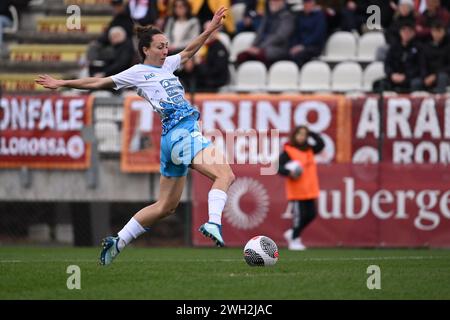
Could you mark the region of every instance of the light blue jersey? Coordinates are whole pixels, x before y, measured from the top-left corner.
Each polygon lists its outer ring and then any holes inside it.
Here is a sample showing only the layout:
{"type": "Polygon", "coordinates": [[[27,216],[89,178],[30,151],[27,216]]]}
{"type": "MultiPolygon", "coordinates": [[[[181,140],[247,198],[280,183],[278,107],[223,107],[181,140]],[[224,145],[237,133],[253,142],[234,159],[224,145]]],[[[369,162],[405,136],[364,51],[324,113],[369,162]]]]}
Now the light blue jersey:
{"type": "Polygon", "coordinates": [[[184,97],[185,93],[184,89],[178,79],[173,73],[180,66],[181,56],[179,54],[167,57],[162,67],[158,67],[142,64],[138,64],[122,72],[111,77],[115,84],[114,89],[118,90],[122,88],[135,88],[138,94],[150,103],[154,111],[160,115],[162,123],[161,150],[160,155],[160,170],[162,175],[168,177],[178,177],[186,175],[193,158],[202,150],[209,146],[211,142],[203,137],[199,129],[197,121],[200,115],[199,111],[190,104],[184,97]]]}
{"type": "Polygon", "coordinates": [[[181,57],[179,53],[166,58],[164,64],[160,67],[142,64],[137,64],[122,72],[111,77],[115,85],[114,89],[118,90],[124,88],[135,88],[138,94],[150,103],[154,111],[160,115],[162,123],[162,135],[164,135],[178,123],[182,119],[187,116],[194,114],[199,119],[199,111],[190,104],[185,98],[185,91],[178,78],[172,73],[180,67],[181,57]]]}

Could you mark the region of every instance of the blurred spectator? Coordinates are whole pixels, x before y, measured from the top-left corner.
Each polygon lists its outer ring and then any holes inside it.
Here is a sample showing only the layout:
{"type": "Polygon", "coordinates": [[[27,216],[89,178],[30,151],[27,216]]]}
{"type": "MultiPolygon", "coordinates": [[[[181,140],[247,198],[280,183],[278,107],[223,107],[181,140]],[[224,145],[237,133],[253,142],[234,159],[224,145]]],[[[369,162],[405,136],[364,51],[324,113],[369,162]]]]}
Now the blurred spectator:
{"type": "Polygon", "coordinates": [[[151,24],[155,24],[159,16],[158,8],[156,0],[128,0],[128,9],[130,13],[131,18],[140,25],[145,26],[151,24]]]}
{"type": "Polygon", "coordinates": [[[3,32],[4,28],[7,28],[12,26],[13,22],[11,13],[9,10],[9,6],[12,5],[12,0],[4,0],[0,1],[0,53],[3,49],[3,32]]]}
{"type": "Polygon", "coordinates": [[[238,55],[237,60],[238,65],[247,60],[258,60],[264,62],[267,66],[276,61],[288,58],[290,40],[294,27],[294,16],[288,11],[284,0],[269,0],[269,5],[267,14],[264,17],[258,30],[253,46],[238,55]]]}
{"type": "Polygon", "coordinates": [[[391,22],[394,12],[395,4],[393,1],[383,0],[369,0],[355,1],[349,0],[344,7],[341,12],[341,29],[344,31],[357,31],[360,33],[366,29],[366,23],[368,19],[373,13],[373,12],[368,13],[367,10],[370,6],[375,5],[379,7],[381,15],[380,20],[381,27],[385,28],[389,26],[391,22]]]}
{"type": "Polygon", "coordinates": [[[322,9],[327,19],[327,35],[331,35],[340,25],[340,19],[341,11],[345,6],[345,0],[317,0],[316,2],[322,9]]]}
{"type": "Polygon", "coordinates": [[[169,55],[177,53],[181,51],[196,37],[200,34],[200,27],[199,20],[195,17],[192,16],[191,7],[188,0],[176,0],[172,2],[171,17],[168,18],[164,31],[169,41],[169,55]]]}
{"type": "Polygon", "coordinates": [[[114,12],[114,15],[112,20],[105,31],[97,40],[98,43],[104,46],[110,44],[109,39],[109,31],[112,27],[119,26],[123,28],[126,32],[128,38],[132,38],[134,29],[134,24],[130,16],[130,12],[127,8],[127,4],[125,0],[112,0],[110,2],[114,12]]]}
{"type": "Polygon", "coordinates": [[[303,0],[303,10],[297,16],[295,26],[296,28],[292,38],[292,45],[289,51],[289,55],[290,59],[297,63],[300,68],[307,62],[313,58],[319,56],[321,53],[326,41],[327,35],[326,17],[322,10],[316,6],[315,0],[303,0]]]}
{"type": "MultiPolygon", "coordinates": [[[[210,36],[204,46],[202,47],[194,58],[195,64],[195,74],[197,91],[204,92],[217,92],[219,88],[229,83],[230,77],[229,69],[228,68],[229,54],[223,43],[219,40],[217,31],[214,34],[210,36]]],[[[206,22],[203,29],[205,29],[210,22],[206,22]]]]}
{"type": "Polygon", "coordinates": [[[125,30],[119,26],[112,27],[109,32],[109,41],[112,45],[108,49],[107,54],[103,55],[103,60],[97,60],[92,63],[89,71],[91,76],[100,77],[107,77],[119,73],[128,68],[133,64],[135,56],[135,50],[131,39],[127,37],[125,30]]]}
{"type": "Polygon", "coordinates": [[[447,9],[441,6],[440,0],[427,0],[426,5],[427,5],[426,9],[422,14],[417,17],[416,27],[417,37],[423,41],[427,41],[431,39],[431,34],[430,30],[431,24],[434,20],[439,20],[443,24],[444,28],[448,29],[450,19],[450,15],[447,9]]]}
{"type": "MultiPolygon", "coordinates": [[[[171,15],[167,20],[164,32],[168,38],[169,42],[169,55],[177,53],[183,50],[187,45],[191,41],[200,34],[200,27],[199,20],[195,17],[193,17],[190,3],[186,0],[175,0],[170,2],[169,13],[171,15]]],[[[177,71],[176,74],[182,83],[189,91],[193,91],[194,77],[194,61],[190,59],[183,65],[182,69],[177,71]]]]}
{"type": "Polygon", "coordinates": [[[230,11],[231,5],[231,0],[189,0],[192,7],[192,11],[193,15],[197,17],[200,21],[201,25],[210,20],[211,20],[215,12],[222,6],[226,7],[229,10],[224,21],[224,25],[225,31],[229,34],[235,34],[235,25],[233,17],[230,11]]]}
{"type": "Polygon", "coordinates": [[[93,75],[101,71],[105,64],[105,61],[110,61],[115,50],[114,46],[110,41],[110,29],[117,27],[121,27],[125,31],[127,39],[132,39],[134,25],[127,7],[127,3],[123,0],[111,0],[111,4],[114,12],[114,17],[103,34],[95,41],[90,44],[87,51],[87,57],[89,68],[89,74],[93,75]]]}
{"type": "Polygon", "coordinates": [[[246,7],[245,10],[243,20],[237,23],[236,30],[237,33],[245,31],[250,31],[254,32],[258,29],[265,11],[265,4],[260,0],[246,0],[244,2],[246,7]]]}
{"type": "Polygon", "coordinates": [[[386,29],[385,34],[386,41],[388,45],[392,45],[400,41],[399,31],[401,26],[407,23],[411,24],[415,24],[415,20],[414,1],[412,0],[400,0],[398,4],[397,9],[394,15],[393,20],[390,26],[386,29]]]}
{"type": "MultiPolygon", "coordinates": [[[[427,6],[426,2],[428,1],[426,0],[414,0],[415,2],[415,11],[418,13],[422,13],[426,10],[427,6]]],[[[441,5],[449,11],[450,11],[450,0],[441,0],[441,5]]]]}
{"type": "Polygon", "coordinates": [[[385,72],[387,76],[386,81],[382,81],[383,89],[392,90],[399,92],[407,92],[420,90],[422,86],[422,82],[420,78],[420,56],[419,47],[415,39],[415,29],[414,24],[406,22],[400,29],[400,42],[392,45],[388,51],[385,63],[385,72]]]}
{"type": "Polygon", "coordinates": [[[446,35],[446,30],[440,21],[434,21],[431,26],[431,31],[432,39],[424,45],[421,55],[421,73],[425,89],[437,93],[445,93],[449,83],[450,67],[450,48],[448,39],[446,35]]]}

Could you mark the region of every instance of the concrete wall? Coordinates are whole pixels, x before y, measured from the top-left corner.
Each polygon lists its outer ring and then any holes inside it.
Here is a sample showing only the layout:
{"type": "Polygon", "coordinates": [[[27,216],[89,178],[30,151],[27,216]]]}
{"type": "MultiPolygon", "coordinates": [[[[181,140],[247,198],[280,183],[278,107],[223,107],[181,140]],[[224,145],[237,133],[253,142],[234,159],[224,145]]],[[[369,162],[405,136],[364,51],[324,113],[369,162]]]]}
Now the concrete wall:
{"type": "MultiPolygon", "coordinates": [[[[159,174],[125,174],[120,171],[120,161],[109,159],[107,160],[100,160],[98,173],[97,186],[94,188],[89,187],[89,180],[87,171],[38,170],[29,170],[29,176],[16,169],[0,169],[0,201],[121,201],[153,201],[158,199],[159,193],[159,174]],[[29,180],[28,186],[23,182],[29,180]]],[[[188,201],[189,197],[187,187],[185,187],[182,197],[183,202],[188,201]]]]}

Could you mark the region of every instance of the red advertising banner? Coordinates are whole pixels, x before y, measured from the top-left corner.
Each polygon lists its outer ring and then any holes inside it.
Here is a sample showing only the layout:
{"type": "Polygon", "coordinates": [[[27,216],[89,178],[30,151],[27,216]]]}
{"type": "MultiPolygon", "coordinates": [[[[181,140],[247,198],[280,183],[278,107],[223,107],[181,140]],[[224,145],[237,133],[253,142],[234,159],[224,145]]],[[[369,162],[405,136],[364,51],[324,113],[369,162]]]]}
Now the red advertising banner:
{"type": "MultiPolygon", "coordinates": [[[[321,186],[321,193],[317,202],[318,218],[303,232],[302,241],[310,247],[346,246],[359,247],[363,246],[408,247],[417,246],[450,247],[450,171],[446,165],[396,165],[383,163],[378,165],[335,164],[319,165],[319,178],[321,186]]],[[[287,245],[282,235],[291,225],[290,209],[285,198],[283,177],[277,176],[261,176],[259,166],[245,165],[235,165],[233,169],[237,178],[228,193],[228,200],[222,217],[224,238],[228,246],[243,246],[254,235],[265,235],[270,237],[280,246],[287,245]]],[[[192,231],[194,245],[211,245],[210,241],[197,231],[198,227],[208,219],[207,195],[211,185],[210,181],[196,172],[193,172],[193,201],[194,205],[192,231]]]]}
{"type": "MultiPolygon", "coordinates": [[[[342,96],[267,95],[199,94],[195,96],[194,103],[199,109],[201,113],[200,125],[204,136],[211,139],[217,147],[222,149],[230,163],[269,164],[278,158],[279,152],[294,127],[303,124],[307,124],[312,131],[320,132],[325,141],[325,149],[317,158],[318,162],[322,163],[345,162],[350,161],[351,144],[349,140],[351,136],[351,127],[348,120],[351,116],[348,101],[342,96]]],[[[149,104],[138,96],[126,98],[125,103],[121,169],[126,172],[157,172],[159,168],[159,154],[161,127],[159,116],[153,112],[149,104]]]]}
{"type": "Polygon", "coordinates": [[[87,169],[90,165],[91,148],[90,144],[83,140],[82,135],[83,128],[92,124],[92,109],[93,97],[87,96],[27,96],[16,95],[2,97],[0,105],[0,168],[15,168],[24,166],[34,168],[81,169],[87,169]]]}
{"type": "MultiPolygon", "coordinates": [[[[350,115],[346,98],[338,95],[323,96],[317,95],[272,95],[268,94],[248,95],[195,95],[195,103],[201,111],[201,123],[204,135],[211,138],[218,147],[224,146],[230,163],[235,164],[248,163],[250,160],[248,153],[253,153],[249,150],[253,147],[261,160],[265,155],[273,161],[278,158],[279,152],[282,147],[288,140],[290,132],[298,125],[307,125],[312,131],[319,132],[325,141],[325,150],[317,157],[317,161],[321,163],[342,162],[349,161],[351,146],[348,142],[351,132],[347,119],[350,115]],[[242,137],[247,135],[247,146],[242,146],[238,139],[233,140],[233,135],[242,137]],[[229,145],[232,140],[233,144],[229,145]]],[[[262,162],[255,161],[254,165],[262,162]]]]}
{"type": "Polygon", "coordinates": [[[378,141],[380,137],[380,122],[383,118],[381,130],[382,146],[382,160],[396,164],[410,164],[435,163],[450,164],[450,98],[439,95],[425,97],[415,97],[407,96],[389,97],[384,100],[383,108],[379,110],[379,98],[374,96],[352,99],[352,123],[353,141],[352,159],[354,163],[373,163],[378,161],[378,141]]]}

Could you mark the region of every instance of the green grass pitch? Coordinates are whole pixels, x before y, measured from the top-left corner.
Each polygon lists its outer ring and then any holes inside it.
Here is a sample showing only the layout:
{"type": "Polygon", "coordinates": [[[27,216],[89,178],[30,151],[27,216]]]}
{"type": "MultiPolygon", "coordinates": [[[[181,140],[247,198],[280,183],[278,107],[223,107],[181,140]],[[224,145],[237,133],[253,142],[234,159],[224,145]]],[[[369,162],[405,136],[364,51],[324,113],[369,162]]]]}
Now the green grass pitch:
{"type": "Polygon", "coordinates": [[[99,248],[80,248],[0,247],[0,299],[229,299],[260,299],[267,300],[290,299],[450,299],[450,250],[426,249],[405,249],[401,250],[377,249],[312,249],[302,252],[280,250],[280,259],[274,267],[248,267],[244,261],[241,248],[127,248],[109,267],[102,267],[97,264],[99,248]],[[69,265],[79,265],[81,272],[81,290],[69,290],[66,285],[69,275],[66,271],[69,265]],[[367,285],[369,265],[378,265],[381,271],[381,289],[368,290],[367,285]]]}

